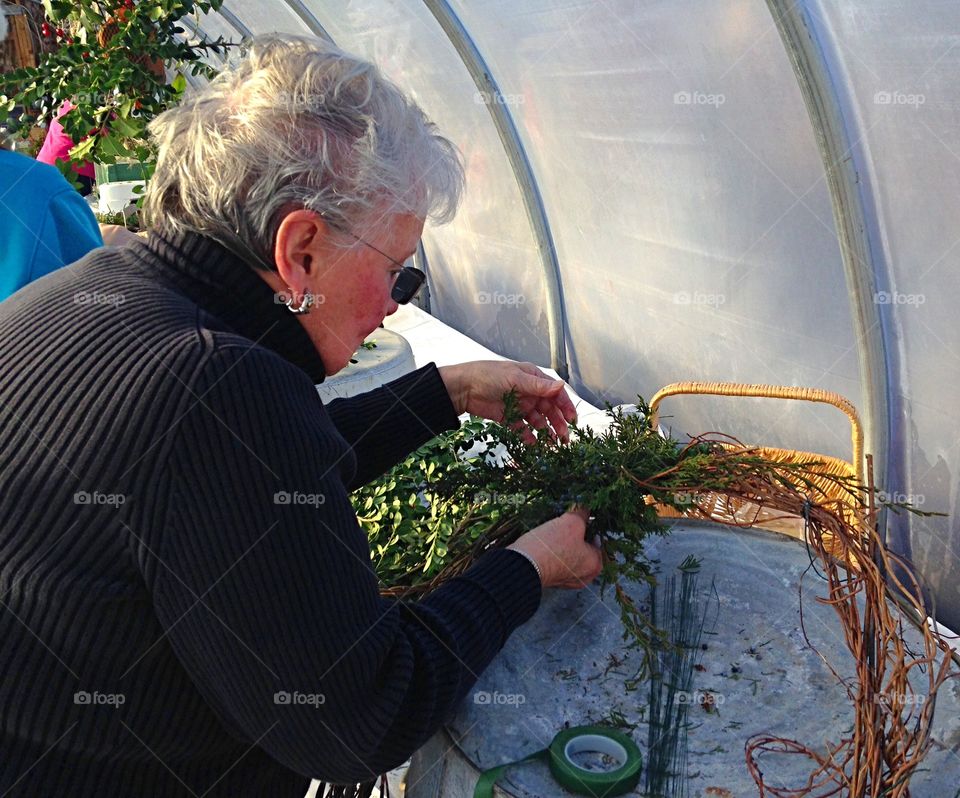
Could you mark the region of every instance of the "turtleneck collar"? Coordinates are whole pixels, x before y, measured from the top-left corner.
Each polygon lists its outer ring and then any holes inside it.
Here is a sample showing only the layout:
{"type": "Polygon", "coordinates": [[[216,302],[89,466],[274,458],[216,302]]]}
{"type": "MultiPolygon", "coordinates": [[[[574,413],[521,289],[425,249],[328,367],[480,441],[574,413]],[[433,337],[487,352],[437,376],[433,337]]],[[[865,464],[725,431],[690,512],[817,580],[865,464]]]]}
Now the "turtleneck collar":
{"type": "Polygon", "coordinates": [[[315,383],[321,383],[326,375],[323,362],[311,339],[297,318],[282,304],[277,302],[273,289],[240,257],[213,239],[196,233],[175,233],[162,228],[150,231],[149,238],[138,246],[163,278],[171,282],[205,310],[218,317],[238,333],[274,351],[306,372],[315,383]]]}

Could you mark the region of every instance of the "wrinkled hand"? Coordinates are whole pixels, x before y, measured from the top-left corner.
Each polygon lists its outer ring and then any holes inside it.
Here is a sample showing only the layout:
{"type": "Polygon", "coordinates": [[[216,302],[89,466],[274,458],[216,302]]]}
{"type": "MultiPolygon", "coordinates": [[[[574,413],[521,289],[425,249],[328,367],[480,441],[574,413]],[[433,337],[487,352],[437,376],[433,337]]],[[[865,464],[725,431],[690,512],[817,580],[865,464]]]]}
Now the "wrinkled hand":
{"type": "Polygon", "coordinates": [[[543,587],[580,589],[591,583],[601,573],[603,564],[602,557],[598,545],[584,540],[589,511],[578,507],[546,522],[524,534],[507,548],[522,551],[535,559],[541,570],[543,587]]]}
{"type": "Polygon", "coordinates": [[[530,444],[536,439],[530,427],[543,430],[564,441],[568,440],[568,421],[576,421],[576,412],[572,402],[564,389],[564,382],[549,377],[533,364],[508,361],[474,361],[453,366],[445,366],[438,369],[458,414],[466,412],[498,422],[504,421],[504,409],[503,395],[512,389],[516,390],[519,410],[523,420],[514,427],[522,430],[523,439],[530,444]]]}

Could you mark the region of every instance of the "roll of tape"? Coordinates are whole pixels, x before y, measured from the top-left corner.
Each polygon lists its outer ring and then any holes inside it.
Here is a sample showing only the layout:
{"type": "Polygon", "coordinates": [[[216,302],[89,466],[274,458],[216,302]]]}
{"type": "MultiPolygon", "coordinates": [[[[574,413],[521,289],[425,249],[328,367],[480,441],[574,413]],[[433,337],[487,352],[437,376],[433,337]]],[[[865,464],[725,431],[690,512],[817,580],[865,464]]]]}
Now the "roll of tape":
{"type": "Polygon", "coordinates": [[[474,791],[474,798],[492,798],[494,784],[511,767],[540,759],[547,763],[555,780],[568,791],[597,798],[622,795],[633,790],[637,785],[642,768],[642,756],[638,747],[629,736],[618,730],[602,726],[579,726],[560,731],[547,748],[519,760],[490,769],[481,774],[474,791]],[[610,757],[617,765],[613,770],[597,771],[584,769],[573,761],[573,757],[582,752],[596,752],[610,757]]]}

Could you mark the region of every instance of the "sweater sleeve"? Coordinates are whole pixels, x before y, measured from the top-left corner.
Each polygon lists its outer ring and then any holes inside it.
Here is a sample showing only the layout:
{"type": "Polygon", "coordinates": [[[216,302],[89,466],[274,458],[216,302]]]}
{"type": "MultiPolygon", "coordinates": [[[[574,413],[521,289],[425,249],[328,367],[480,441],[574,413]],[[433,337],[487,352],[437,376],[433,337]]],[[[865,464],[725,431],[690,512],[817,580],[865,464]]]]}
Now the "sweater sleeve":
{"type": "MultiPolygon", "coordinates": [[[[517,626],[531,617],[540,602],[540,586],[532,565],[519,553],[503,549],[485,554],[472,568],[417,603],[381,599],[366,539],[357,522],[339,473],[350,448],[332,426],[309,378],[268,351],[231,348],[213,354],[190,391],[199,399],[181,419],[159,482],[165,486],[153,529],[139,543],[144,576],[167,640],[195,684],[229,730],[301,774],[339,783],[364,781],[401,764],[439,728],[517,626]]],[[[390,435],[391,425],[377,423],[377,436],[390,435]]],[[[394,410],[407,424],[411,410],[394,410]]]]}
{"type": "Polygon", "coordinates": [[[431,363],[375,390],[353,397],[334,400],[327,404],[327,411],[338,430],[354,451],[357,462],[357,470],[347,488],[353,490],[380,476],[413,451],[437,435],[458,427],[460,422],[436,365],[431,363]]]}

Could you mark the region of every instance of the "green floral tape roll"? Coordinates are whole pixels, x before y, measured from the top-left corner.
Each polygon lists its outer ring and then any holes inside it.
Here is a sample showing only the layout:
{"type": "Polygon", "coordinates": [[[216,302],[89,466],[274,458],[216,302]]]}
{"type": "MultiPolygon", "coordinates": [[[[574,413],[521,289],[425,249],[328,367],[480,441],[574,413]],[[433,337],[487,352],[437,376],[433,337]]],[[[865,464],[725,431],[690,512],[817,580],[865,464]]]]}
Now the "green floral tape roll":
{"type": "Polygon", "coordinates": [[[560,785],[570,792],[600,798],[622,795],[636,788],[642,768],[641,751],[629,736],[618,730],[602,726],[581,726],[563,730],[556,735],[548,748],[516,761],[490,769],[482,773],[475,788],[474,798],[492,798],[494,784],[509,767],[540,759],[548,763],[553,776],[560,785]],[[574,760],[586,752],[595,753],[616,764],[615,769],[591,770],[583,767],[574,760]]]}

